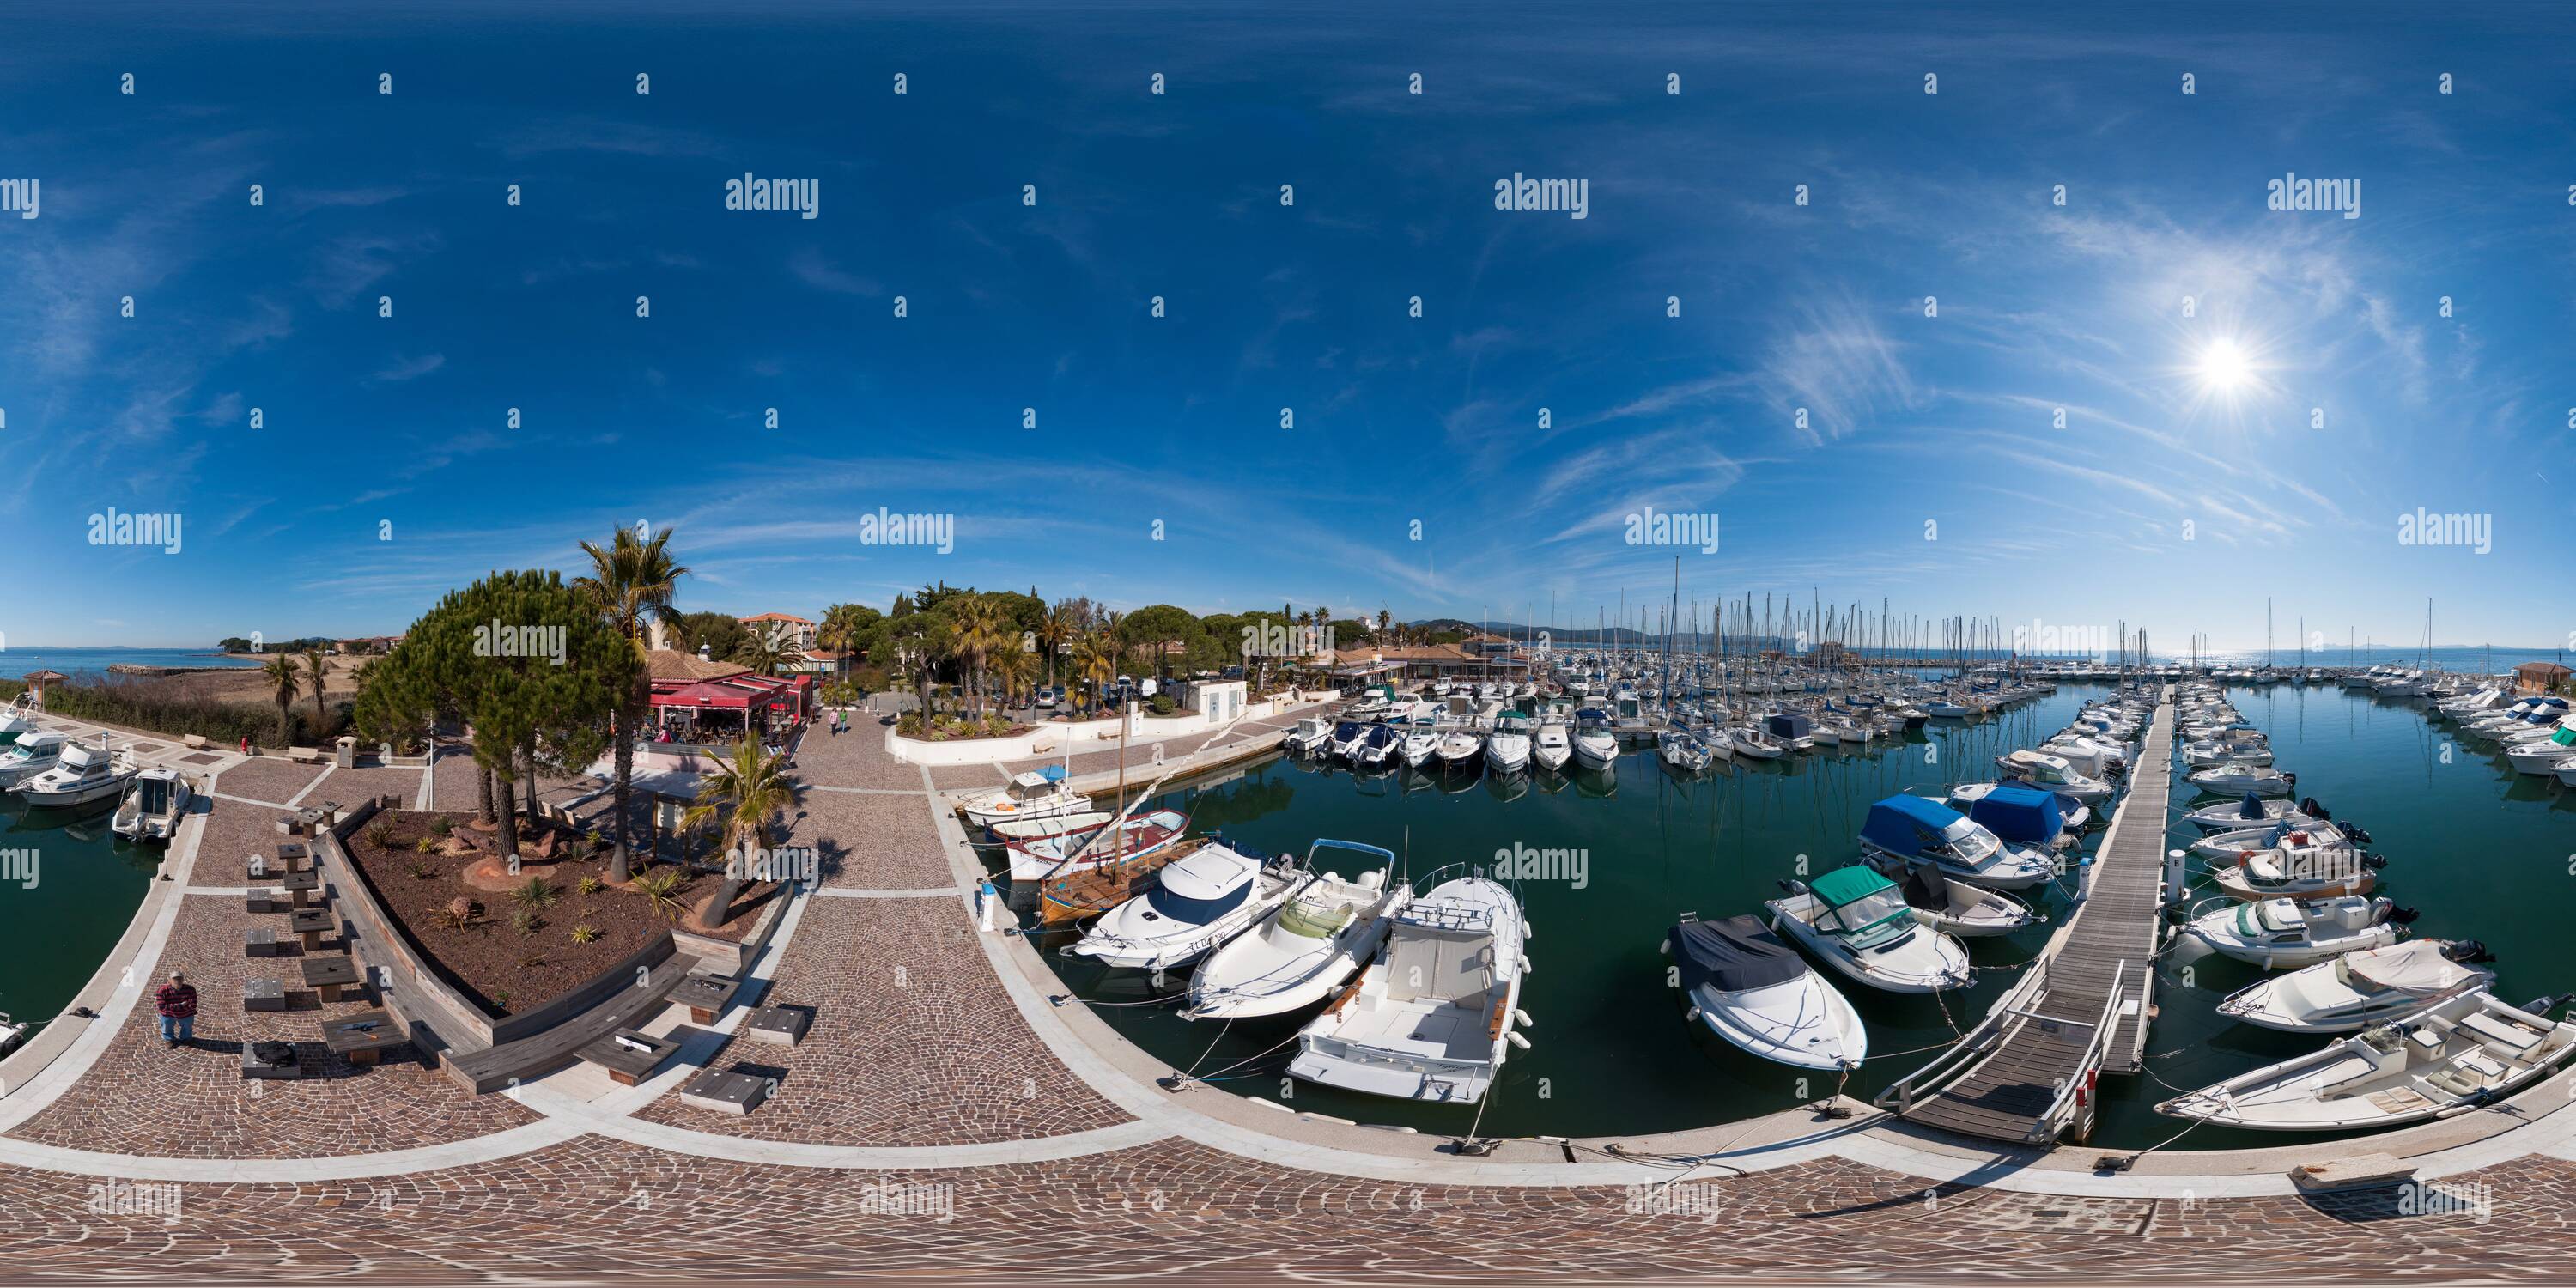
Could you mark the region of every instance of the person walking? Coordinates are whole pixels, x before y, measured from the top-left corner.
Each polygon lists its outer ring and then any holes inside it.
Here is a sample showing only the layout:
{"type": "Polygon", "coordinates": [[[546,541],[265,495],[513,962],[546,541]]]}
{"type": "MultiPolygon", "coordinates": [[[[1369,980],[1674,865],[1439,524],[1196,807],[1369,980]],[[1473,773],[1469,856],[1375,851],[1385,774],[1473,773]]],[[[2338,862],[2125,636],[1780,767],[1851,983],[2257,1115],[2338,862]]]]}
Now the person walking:
{"type": "Polygon", "coordinates": [[[183,972],[173,970],[168,977],[168,982],[155,992],[155,1003],[163,1039],[169,1049],[193,1041],[193,1021],[198,1005],[198,991],[187,982],[183,972]]]}

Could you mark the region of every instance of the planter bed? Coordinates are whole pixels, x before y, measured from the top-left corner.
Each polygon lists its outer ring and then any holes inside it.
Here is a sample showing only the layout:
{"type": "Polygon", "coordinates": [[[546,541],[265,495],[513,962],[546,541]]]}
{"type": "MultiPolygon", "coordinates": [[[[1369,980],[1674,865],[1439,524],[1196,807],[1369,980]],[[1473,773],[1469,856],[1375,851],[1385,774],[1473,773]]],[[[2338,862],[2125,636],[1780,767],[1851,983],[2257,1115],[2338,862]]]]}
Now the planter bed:
{"type": "MultiPolygon", "coordinates": [[[[473,818],[470,812],[443,813],[395,810],[380,812],[345,837],[345,849],[381,905],[438,975],[491,1016],[521,1015],[562,997],[636,954],[673,925],[640,894],[608,887],[587,896],[576,889],[583,876],[605,876],[606,858],[590,854],[586,842],[547,865],[534,860],[522,836],[523,875],[538,875],[560,892],[533,934],[523,934],[509,924],[516,905],[508,894],[470,888],[462,872],[485,854],[418,853],[415,846],[442,816],[460,833],[473,818]],[[473,899],[479,911],[462,931],[443,919],[448,904],[459,895],[473,899]],[[601,933],[587,944],[572,941],[571,931],[585,924],[601,933]],[[379,825],[390,830],[389,849],[370,837],[379,825]],[[431,870],[427,879],[412,874],[415,860],[431,870]]],[[[746,883],[739,889],[729,923],[706,936],[737,941],[752,931],[777,888],[771,883],[746,883]]],[[[680,890],[682,916],[714,890],[718,877],[701,873],[680,890]]]]}

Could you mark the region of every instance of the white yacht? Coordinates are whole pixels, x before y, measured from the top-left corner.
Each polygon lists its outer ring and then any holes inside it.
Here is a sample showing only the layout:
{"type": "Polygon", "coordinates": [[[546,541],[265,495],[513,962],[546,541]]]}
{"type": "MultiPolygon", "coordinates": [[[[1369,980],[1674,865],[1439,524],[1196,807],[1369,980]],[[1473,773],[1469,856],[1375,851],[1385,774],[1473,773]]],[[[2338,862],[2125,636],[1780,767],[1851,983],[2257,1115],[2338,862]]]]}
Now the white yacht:
{"type": "Polygon", "coordinates": [[[1667,767],[1683,774],[1693,774],[1708,769],[1712,759],[1709,749],[1687,731],[1679,729],[1665,729],[1657,735],[1658,756],[1667,767]]]}
{"type": "Polygon", "coordinates": [[[1452,1103],[1475,1103],[1484,1097],[1512,1045],[1529,1045],[1518,1029],[1530,1022],[1516,1007],[1527,964],[1522,948],[1527,935],[1522,909],[1507,888],[1485,877],[1461,877],[1440,883],[1396,915],[1382,957],[1301,1032],[1289,1074],[1311,1082],[1383,1096],[1452,1103]]]}
{"type": "Polygon", "coordinates": [[[65,744],[58,764],[17,784],[12,790],[32,806],[74,807],[120,796],[140,770],[130,754],[111,752],[103,735],[99,746],[93,747],[77,743],[65,744]]]}
{"type": "Polygon", "coordinates": [[[1314,875],[1289,858],[1267,861],[1212,842],[1163,868],[1155,885],[1107,912],[1068,952],[1102,961],[1106,965],[1159,971],[1187,963],[1266,917],[1310,884],[1314,875]]]}
{"type": "Polygon", "coordinates": [[[1832,870],[1817,877],[1813,884],[1782,880],[1787,897],[1766,902],[1774,928],[1787,932],[1828,965],[1867,985],[1896,992],[1925,993],[1966,986],[1974,980],[1965,949],[1952,937],[1918,923],[1896,886],[1881,874],[1863,865],[1832,870]]]}
{"type": "Polygon", "coordinates": [[[1573,746],[1573,755],[1585,765],[1596,767],[1605,766],[1615,761],[1619,754],[1619,745],[1606,713],[1588,708],[1578,714],[1573,746]]]}
{"type": "Polygon", "coordinates": [[[188,782],[173,768],[157,766],[138,772],[113,818],[112,831],[136,842],[168,842],[189,810],[193,792],[188,782]]]}
{"type": "Polygon", "coordinates": [[[1090,798],[1065,786],[1063,768],[1051,765],[1044,770],[1021,773],[1003,787],[970,795],[957,801],[957,808],[975,825],[986,827],[1005,821],[1046,818],[1090,810],[1090,798]]]}
{"type": "Polygon", "coordinates": [[[1322,750],[1329,742],[1333,728],[1332,722],[1322,717],[1309,716],[1300,718],[1284,739],[1284,745],[1292,752],[1299,754],[1314,754],[1322,750]]]}
{"type": "Polygon", "coordinates": [[[2108,784],[2080,773],[2063,757],[2027,750],[2016,750],[1997,758],[1998,766],[2006,775],[2022,779],[2040,788],[2091,806],[2109,800],[2114,791],[2108,784]]]}
{"type": "Polygon", "coordinates": [[[2200,770],[2187,776],[2187,781],[2203,792],[2224,795],[2251,794],[2272,797],[2285,797],[2295,790],[2295,779],[2275,769],[2264,767],[2229,765],[2200,770]]]}
{"type": "Polygon", "coordinates": [[[0,790],[11,790],[21,783],[55,767],[67,743],[65,736],[59,733],[39,731],[24,735],[4,753],[0,753],[0,790]]]}
{"type": "Polygon", "coordinates": [[[22,692],[4,709],[0,709],[0,747],[11,744],[35,730],[33,719],[34,708],[27,692],[22,692]]]}
{"type": "Polygon", "coordinates": [[[1540,724],[1532,743],[1531,758],[1542,768],[1551,772],[1561,771],[1572,757],[1573,747],[1567,724],[1557,720],[1548,720],[1540,724]]]}
{"type": "Polygon", "coordinates": [[[2576,1053],[2576,1025],[2508,1004],[2483,990],[2463,993],[2306,1054],[2159,1103],[2158,1113],[2245,1128],[2284,1131],[2355,1131],[2450,1117],[2484,1107],[2542,1079],[2576,1053]]]}
{"type": "Polygon", "coordinates": [[[1512,713],[1500,716],[1485,740],[1484,750],[1487,762],[1497,770],[1504,773],[1517,772],[1526,768],[1532,756],[1532,740],[1528,717],[1512,713]]]}
{"type": "Polygon", "coordinates": [[[2402,932],[2391,916],[2396,910],[2393,901],[2354,896],[2302,901],[2279,897],[2248,903],[2225,898],[2213,901],[2221,906],[2197,914],[2184,931],[2220,954],[2267,969],[2298,968],[2358,950],[2382,948],[2395,943],[2402,932]]]}
{"type": "Polygon", "coordinates": [[[1182,1016],[1186,1019],[1229,1019],[1281,1015],[1323,1002],[1374,956],[1385,942],[1393,917],[1412,901],[1411,886],[1387,881],[1397,856],[1384,848],[1337,840],[1317,840],[1309,849],[1306,867],[1315,872],[1320,850],[1344,849],[1372,856],[1380,864],[1351,879],[1325,872],[1255,926],[1210,954],[1193,974],[1182,1016]]]}
{"type": "Polygon", "coordinates": [[[1866,1028],[1847,1000],[1785,943],[1749,915],[1708,922],[1686,915],[1667,936],[1663,950],[1677,961],[1679,982],[1690,1004],[1689,1015],[1724,1040],[1755,1056],[1796,1067],[1842,1071],[1859,1067],[1867,1053],[1866,1028]]]}
{"type": "Polygon", "coordinates": [[[2474,941],[2417,940],[2338,956],[2283,975],[2270,977],[2228,996],[2216,1007],[2219,1014],[2258,1026],[2288,1032],[2317,1033],[2352,1032],[2469,991],[2487,988],[2495,973],[2476,964],[2485,958],[2484,946],[2474,941]]]}

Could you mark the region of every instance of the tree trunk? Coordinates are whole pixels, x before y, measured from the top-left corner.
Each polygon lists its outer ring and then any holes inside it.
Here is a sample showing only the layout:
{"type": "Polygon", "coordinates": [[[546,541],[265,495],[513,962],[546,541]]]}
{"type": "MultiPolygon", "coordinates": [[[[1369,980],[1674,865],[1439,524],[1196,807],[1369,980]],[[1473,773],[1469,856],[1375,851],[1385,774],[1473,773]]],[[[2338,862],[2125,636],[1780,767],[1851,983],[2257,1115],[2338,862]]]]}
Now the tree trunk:
{"type": "Polygon", "coordinates": [[[292,745],[292,740],[290,722],[290,702],[279,702],[280,710],[280,744],[282,749],[292,745]]]}
{"type": "Polygon", "coordinates": [[[525,795],[525,814],[528,824],[533,828],[543,823],[539,799],[540,787],[534,740],[532,736],[522,747],[521,759],[524,766],[528,785],[525,795]]]}
{"type": "Polygon", "coordinates": [[[516,783],[512,778],[495,772],[500,811],[498,820],[501,853],[505,860],[515,860],[520,857],[517,836],[516,783]]]}
{"type": "Polygon", "coordinates": [[[702,927],[710,930],[719,928],[729,921],[733,902],[739,893],[745,864],[741,857],[741,852],[738,848],[726,861],[715,891],[700,912],[702,927]]]}
{"type": "Polygon", "coordinates": [[[495,804],[494,777],[492,771],[477,759],[476,765],[479,793],[478,821],[488,825],[493,823],[495,818],[495,804]]]}
{"type": "Polygon", "coordinates": [[[622,703],[612,713],[612,735],[614,739],[613,847],[607,877],[608,882],[621,884],[631,879],[627,846],[634,751],[631,706],[622,703]]]}

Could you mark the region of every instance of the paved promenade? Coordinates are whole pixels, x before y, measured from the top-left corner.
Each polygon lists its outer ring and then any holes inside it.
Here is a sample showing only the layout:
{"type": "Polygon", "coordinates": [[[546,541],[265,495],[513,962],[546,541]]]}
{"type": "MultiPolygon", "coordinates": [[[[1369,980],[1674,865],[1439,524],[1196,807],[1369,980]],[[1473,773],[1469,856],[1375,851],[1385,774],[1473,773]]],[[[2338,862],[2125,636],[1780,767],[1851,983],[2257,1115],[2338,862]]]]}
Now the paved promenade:
{"type": "MultiPolygon", "coordinates": [[[[2564,1078],[2493,1112],[2372,1141],[2493,1214],[2404,1215],[2391,1193],[2310,1202],[2292,1195],[2282,1170],[2332,1150],[2296,1142],[2258,1155],[2159,1153],[2125,1176],[2093,1173],[2092,1152],[2014,1153],[1892,1122],[1864,1106],[1840,1122],[1798,1112],[1660,1138],[1507,1146],[1487,1159],[1446,1154],[1442,1141],[1303,1119],[1207,1086],[1167,1093],[1152,1081],[1165,1070],[1079,1005],[1051,1005],[1052,977],[1021,939],[975,933],[965,894],[977,870],[932,772],[891,762],[874,727],[806,739],[797,763],[810,788],[792,842],[825,849],[824,885],[800,897],[753,970],[777,1000],[816,1008],[814,1032],[795,1050],[732,1041],[736,1009],[658,1078],[632,1089],[576,1069],[495,1096],[469,1097],[429,1069],[397,1064],[272,1085],[237,1081],[242,864],[282,805],[389,791],[470,808],[472,776],[450,768],[327,772],[218,753],[190,769],[215,776],[211,809],[189,822],[131,932],[83,999],[100,1018],[65,1020],[0,1074],[0,1261],[17,1281],[114,1277],[236,1281],[665,1278],[1095,1279],[1127,1275],[1362,1281],[1742,1277],[2223,1281],[2565,1273],[2576,1257],[2576,1119],[2564,1078]],[[673,1089],[704,1064],[768,1070],[778,1095],[746,1119],[683,1107],[673,1089]],[[166,1051],[153,1037],[144,984],[183,964],[207,992],[195,1050],[166,1051]]],[[[312,1011],[262,1020],[320,1023],[312,1011]]]]}

